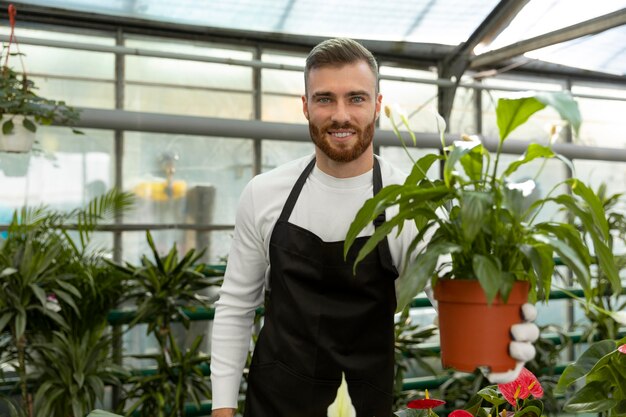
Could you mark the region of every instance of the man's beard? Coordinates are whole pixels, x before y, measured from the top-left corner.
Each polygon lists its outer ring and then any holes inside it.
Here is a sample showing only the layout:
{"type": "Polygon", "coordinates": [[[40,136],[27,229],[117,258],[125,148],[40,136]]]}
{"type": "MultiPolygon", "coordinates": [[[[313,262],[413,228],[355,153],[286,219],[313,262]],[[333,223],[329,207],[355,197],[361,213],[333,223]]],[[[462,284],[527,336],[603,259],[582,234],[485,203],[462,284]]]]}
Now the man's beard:
{"type": "Polygon", "coordinates": [[[309,122],[309,129],[312,140],[319,149],[332,160],[338,162],[352,162],[362,155],[372,142],[375,128],[375,117],[371,123],[367,124],[363,130],[349,123],[342,124],[334,123],[328,125],[324,127],[320,127],[309,122]],[[357,142],[352,145],[345,145],[341,144],[334,146],[326,136],[327,130],[338,130],[340,129],[349,129],[354,130],[357,137],[357,142]]]}

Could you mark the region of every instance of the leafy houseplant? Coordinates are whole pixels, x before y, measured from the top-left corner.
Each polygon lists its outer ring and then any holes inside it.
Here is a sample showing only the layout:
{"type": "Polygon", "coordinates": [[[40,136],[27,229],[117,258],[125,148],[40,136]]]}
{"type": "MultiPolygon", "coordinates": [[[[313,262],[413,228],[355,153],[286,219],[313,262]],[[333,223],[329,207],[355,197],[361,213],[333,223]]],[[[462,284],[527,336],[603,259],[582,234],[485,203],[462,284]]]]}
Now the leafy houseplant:
{"type": "MultiPolygon", "coordinates": [[[[530,116],[549,105],[578,132],[580,120],[577,104],[568,94],[560,92],[528,92],[498,100],[496,111],[499,138],[495,158],[477,138],[455,142],[448,147],[441,133],[443,154],[431,153],[415,161],[411,172],[403,184],[385,186],[375,197],[366,202],[356,216],[346,236],[345,254],[362,230],[387,208],[397,205],[398,213],[378,228],[358,254],[357,263],[383,239],[408,221],[415,223],[419,232],[408,250],[397,307],[401,308],[430,283],[435,290],[436,299],[443,294],[437,290],[444,284],[479,286],[482,291],[473,298],[464,292],[465,299],[484,298],[486,305],[503,305],[516,293],[535,301],[539,298],[547,299],[555,266],[553,255],[557,254],[583,287],[589,285],[592,255],[580,232],[570,223],[553,221],[537,222],[536,217],[549,202],[565,208],[586,226],[600,267],[606,272],[612,291],[621,291],[621,285],[609,246],[609,230],[602,204],[590,188],[577,179],[563,181],[573,192],[547,196],[532,202],[527,196],[535,182],[515,183],[509,178],[522,166],[536,160],[558,158],[571,166],[567,160],[553,151],[550,145],[531,143],[521,157],[504,168],[499,164],[504,142],[513,130],[527,121],[530,116]],[[436,160],[443,163],[443,179],[431,180],[425,174],[436,160]]],[[[470,334],[462,340],[486,339],[487,343],[508,357],[508,330],[513,323],[519,321],[519,310],[514,308],[509,311],[513,321],[505,324],[496,336],[484,334],[484,329],[493,326],[466,319],[455,319],[465,326],[470,334]]],[[[447,348],[443,342],[447,332],[442,322],[444,306],[439,302],[439,311],[443,361],[446,366],[447,348]]],[[[480,362],[461,366],[470,372],[476,366],[488,365],[480,362]]],[[[386,109],[398,137],[402,137],[390,111],[386,109]]],[[[509,358],[510,363],[502,365],[504,370],[512,368],[513,361],[509,358]]],[[[402,123],[410,131],[406,117],[401,116],[402,123]]]]}
{"type": "MultiPolygon", "coordinates": [[[[84,362],[83,354],[97,351],[97,346],[83,341],[87,330],[92,333],[90,341],[98,340],[102,335],[103,325],[97,326],[96,315],[90,316],[87,305],[95,299],[92,295],[101,282],[92,282],[102,264],[102,254],[92,252],[88,245],[96,224],[107,219],[132,204],[130,195],[113,190],[93,200],[83,209],[77,209],[67,213],[44,207],[23,209],[15,212],[5,240],[0,241],[0,335],[9,334],[3,353],[8,352],[16,365],[22,409],[26,416],[49,415],[46,411],[56,411],[67,405],[81,416],[85,405],[92,404],[105,393],[102,380],[108,378],[100,365],[106,361],[99,356],[82,368],[73,366],[84,362]],[[33,389],[44,390],[33,408],[28,383],[33,383],[33,389]],[[34,376],[55,375],[54,382],[46,387],[34,376]],[[55,372],[59,367],[73,371],[70,378],[57,378],[55,372]],[[52,358],[73,358],[70,364],[43,360],[52,358]],[[69,228],[74,222],[77,226],[77,237],[72,237],[69,228]],[[82,322],[93,324],[91,328],[78,324],[82,322]]],[[[100,312],[101,322],[106,323],[106,317],[100,312]]],[[[60,415],[74,415],[62,411],[60,415]]]]}
{"type": "Polygon", "coordinates": [[[605,416],[626,416],[626,337],[618,341],[612,340],[604,340],[594,343],[579,357],[577,361],[569,365],[562,374],[556,390],[564,393],[569,386],[577,389],[569,397],[564,407],[564,412],[575,413],[598,413],[605,416]]]}
{"type": "Polygon", "coordinates": [[[147,238],[154,261],[144,255],[139,266],[130,264],[113,266],[126,277],[129,289],[128,299],[137,305],[136,315],[130,326],[143,322],[148,322],[147,332],[156,338],[159,349],[157,353],[146,355],[136,355],[137,358],[155,361],[156,371],[145,375],[135,375],[127,381],[130,385],[126,395],[126,400],[132,403],[125,411],[126,415],[130,415],[137,410],[140,416],[181,417],[185,415],[185,402],[190,398],[199,406],[202,397],[210,397],[210,390],[207,378],[204,376],[201,365],[208,361],[208,356],[199,351],[203,336],[196,337],[189,349],[184,350],[180,347],[172,330],[174,322],[181,321],[185,328],[189,328],[190,320],[184,310],[185,307],[208,307],[209,298],[198,293],[218,281],[204,275],[205,265],[198,262],[204,254],[191,249],[180,259],[175,245],[166,255],[159,255],[151,235],[148,231],[147,238]]]}
{"type": "Polygon", "coordinates": [[[2,45],[0,75],[0,122],[2,129],[0,136],[0,151],[11,152],[29,152],[34,142],[34,134],[37,129],[37,125],[48,125],[55,122],[65,125],[69,125],[77,121],[79,116],[78,111],[63,102],[44,98],[37,95],[35,83],[27,75],[22,61],[20,70],[16,70],[9,65],[9,57],[18,55],[21,59],[21,53],[11,51],[12,46],[19,47],[14,33],[16,8],[11,4],[8,8],[11,32],[8,44],[2,45]]]}

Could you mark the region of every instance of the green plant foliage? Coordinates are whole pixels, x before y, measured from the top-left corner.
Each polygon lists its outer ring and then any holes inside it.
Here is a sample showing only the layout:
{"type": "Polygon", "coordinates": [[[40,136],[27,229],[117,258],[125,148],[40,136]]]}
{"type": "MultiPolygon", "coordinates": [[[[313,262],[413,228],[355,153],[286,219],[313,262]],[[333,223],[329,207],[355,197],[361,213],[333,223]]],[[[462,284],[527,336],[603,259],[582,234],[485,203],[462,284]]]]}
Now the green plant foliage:
{"type": "Polygon", "coordinates": [[[177,417],[185,415],[185,405],[188,400],[192,400],[199,408],[202,398],[210,398],[211,394],[210,385],[202,370],[202,365],[207,363],[209,359],[208,355],[202,354],[200,350],[202,336],[198,336],[186,351],[179,348],[171,333],[168,337],[167,351],[146,355],[135,355],[136,358],[153,360],[156,364],[156,371],[147,375],[135,375],[126,381],[130,386],[125,395],[130,405],[125,411],[125,416],[130,416],[137,412],[142,416],[177,417]]]}
{"type": "Polygon", "coordinates": [[[414,393],[403,391],[403,382],[409,372],[423,369],[433,375],[436,375],[437,371],[428,363],[427,358],[438,358],[438,353],[428,349],[424,348],[422,344],[433,338],[437,333],[437,327],[433,325],[422,327],[412,323],[409,313],[409,307],[406,307],[395,324],[395,371],[394,394],[394,403],[396,408],[406,405],[406,401],[414,393]]]}
{"type": "Polygon", "coordinates": [[[346,254],[360,232],[388,207],[398,206],[398,213],[377,229],[357,256],[357,264],[386,236],[401,229],[405,221],[415,222],[419,233],[407,251],[407,263],[403,269],[398,300],[398,312],[430,282],[433,286],[438,278],[478,279],[490,303],[499,295],[506,301],[515,281],[530,281],[530,302],[548,298],[555,267],[553,257],[558,255],[582,286],[590,286],[591,268],[596,254],[598,264],[609,278],[613,293],[622,290],[611,250],[603,206],[597,195],[579,180],[573,179],[563,183],[571,188],[573,194],[552,195],[554,190],[544,198],[531,198],[535,182],[513,183],[509,175],[532,161],[557,158],[570,163],[547,146],[531,144],[523,155],[507,167],[498,167],[504,141],[514,129],[526,122],[533,114],[547,106],[552,107],[577,130],[581,122],[576,102],[567,93],[520,93],[511,98],[500,99],[496,108],[500,137],[495,158],[478,140],[458,141],[448,146],[442,141],[443,155],[430,154],[416,161],[404,184],[384,187],[377,195],[367,201],[356,216],[347,233],[344,250],[346,254]],[[555,221],[537,222],[536,218],[545,205],[561,206],[586,225],[586,231],[592,246],[586,242],[582,233],[569,223],[555,221]],[[443,180],[429,180],[424,173],[434,162],[442,158],[444,162],[443,180]]]}
{"type": "MultiPolygon", "coordinates": [[[[90,253],[89,238],[97,222],[110,220],[114,213],[124,211],[132,202],[132,195],[113,190],[95,199],[84,209],[77,209],[67,213],[50,209],[46,207],[25,208],[15,211],[5,240],[0,242],[0,333],[7,331],[10,336],[7,345],[8,355],[14,355],[17,366],[23,411],[32,416],[32,404],[27,385],[29,378],[28,371],[36,358],[46,354],[37,350],[53,340],[56,334],[69,338],[71,334],[80,341],[84,336],[82,332],[91,329],[87,324],[96,325],[98,316],[105,323],[104,313],[90,317],[82,317],[89,310],[78,307],[93,300],[92,292],[84,291],[87,286],[97,292],[96,284],[93,282],[95,267],[103,268],[102,254],[90,253]],[[86,324],[74,326],[84,319],[86,324]],[[78,234],[79,239],[72,238],[73,234],[78,234]],[[71,232],[70,228],[77,228],[76,232],[71,232]]],[[[68,388],[58,400],[70,403],[72,396],[68,388]]],[[[39,384],[40,380],[34,380],[35,387],[39,384]]],[[[39,362],[40,367],[46,362],[39,362]]]]}
{"type": "Polygon", "coordinates": [[[130,325],[133,326],[141,322],[148,322],[148,332],[156,334],[158,338],[166,338],[171,321],[181,321],[186,328],[189,326],[190,320],[184,312],[183,307],[196,305],[207,307],[210,299],[199,294],[201,290],[215,284],[215,280],[210,280],[202,273],[204,266],[199,262],[205,251],[198,252],[194,249],[190,249],[180,260],[175,244],[165,256],[161,256],[157,250],[150,232],[146,232],[147,240],[152,251],[152,259],[145,255],[141,256],[141,265],[137,267],[127,262],[125,266],[114,264],[114,267],[127,277],[128,287],[128,299],[137,303],[136,315],[130,325]]]}
{"type": "MultiPolygon", "coordinates": [[[[589,282],[582,286],[584,298],[572,297],[580,303],[589,322],[579,325],[584,328],[583,339],[591,342],[595,340],[609,339],[613,340],[618,337],[620,326],[625,324],[615,320],[614,313],[626,310],[626,300],[621,297],[619,275],[615,274],[613,270],[606,270],[601,267],[593,270],[589,282]]],[[[598,197],[595,213],[596,219],[603,210],[606,217],[596,222],[602,226],[601,233],[608,238],[610,251],[613,252],[615,247],[626,245],[626,219],[619,206],[623,201],[623,194],[607,195],[606,185],[602,184],[595,193],[598,197]]],[[[588,218],[576,223],[578,229],[590,240],[594,239],[588,231],[595,229],[595,222],[588,218]]],[[[626,254],[614,255],[616,270],[622,272],[626,267],[626,254]]],[[[605,253],[598,253],[598,257],[602,256],[607,257],[605,253]]]]}
{"type": "Polygon", "coordinates": [[[36,416],[46,417],[51,416],[83,416],[94,408],[96,401],[103,402],[105,385],[120,385],[119,377],[126,374],[123,368],[115,365],[111,362],[110,355],[111,344],[110,337],[104,334],[106,327],[102,325],[84,333],[81,338],[55,331],[51,340],[34,344],[37,353],[34,357],[32,364],[34,371],[29,377],[34,381],[43,381],[35,393],[34,407],[36,411],[36,416]]]}
{"type": "MultiPolygon", "coordinates": [[[[43,98],[36,94],[37,86],[24,72],[18,72],[9,66],[3,65],[0,69],[0,122],[2,126],[2,134],[6,135],[12,133],[14,129],[14,119],[16,115],[24,116],[22,123],[27,130],[35,132],[38,125],[49,125],[55,122],[64,125],[71,125],[77,122],[79,118],[79,112],[64,102],[43,98]]],[[[6,48],[4,48],[0,60],[6,62],[4,52],[6,48]]]]}
{"type": "Polygon", "coordinates": [[[199,262],[204,253],[191,249],[180,258],[175,245],[163,256],[158,253],[151,235],[148,231],[146,237],[152,252],[152,259],[144,255],[140,265],[113,265],[125,277],[128,289],[127,300],[136,304],[136,315],[130,326],[143,322],[148,322],[147,333],[155,337],[159,346],[159,352],[147,355],[135,355],[136,358],[145,359],[155,362],[155,371],[145,375],[136,375],[126,381],[130,386],[126,393],[122,408],[127,416],[137,411],[141,416],[155,416],[172,417],[185,415],[185,401],[192,400],[199,405],[201,398],[210,398],[210,390],[208,380],[202,372],[201,365],[208,361],[208,357],[200,352],[201,336],[197,337],[188,349],[181,349],[172,333],[172,323],[180,321],[188,329],[190,318],[185,314],[184,309],[196,306],[208,307],[209,298],[201,295],[201,291],[212,285],[217,285],[219,280],[205,276],[206,266],[199,262]],[[130,407],[124,408],[126,403],[130,403],[130,407]]]}
{"type": "Polygon", "coordinates": [[[610,416],[621,416],[626,415],[626,352],[626,348],[623,347],[626,343],[626,337],[618,341],[605,340],[594,343],[580,356],[576,362],[568,366],[562,374],[557,387],[557,391],[562,393],[566,391],[568,387],[572,387],[576,390],[569,396],[564,408],[564,412],[575,413],[606,413],[610,416]],[[622,352],[618,350],[618,346],[622,346],[622,352]]]}

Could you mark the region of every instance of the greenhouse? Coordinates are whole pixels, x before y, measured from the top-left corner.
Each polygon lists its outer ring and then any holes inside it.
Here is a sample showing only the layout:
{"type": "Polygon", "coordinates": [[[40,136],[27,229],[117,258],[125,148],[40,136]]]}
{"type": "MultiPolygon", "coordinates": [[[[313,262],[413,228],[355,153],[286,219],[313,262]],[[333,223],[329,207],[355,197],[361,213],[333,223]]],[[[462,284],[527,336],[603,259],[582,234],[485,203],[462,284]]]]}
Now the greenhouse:
{"type": "Polygon", "coordinates": [[[165,2],[161,0],[35,0],[0,3],[0,126],[0,416],[39,417],[169,416],[258,417],[409,417],[570,416],[579,415],[626,416],[626,0],[423,0],[380,2],[368,0],[246,0],[165,2]]]}

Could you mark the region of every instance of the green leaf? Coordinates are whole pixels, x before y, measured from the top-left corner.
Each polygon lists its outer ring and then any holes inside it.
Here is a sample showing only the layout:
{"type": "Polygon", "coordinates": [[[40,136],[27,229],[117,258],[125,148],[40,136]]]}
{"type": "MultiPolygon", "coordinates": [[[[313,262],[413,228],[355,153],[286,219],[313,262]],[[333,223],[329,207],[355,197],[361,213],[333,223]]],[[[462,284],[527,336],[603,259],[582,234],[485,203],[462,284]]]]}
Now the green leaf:
{"type": "Polygon", "coordinates": [[[29,119],[25,117],[23,120],[22,124],[24,128],[31,132],[35,133],[37,129],[36,125],[29,119]]]}
{"type": "Polygon", "coordinates": [[[476,146],[471,148],[470,152],[466,154],[460,158],[460,162],[463,167],[465,172],[469,179],[476,182],[482,180],[483,160],[483,153],[485,152],[484,148],[480,142],[476,142],[479,144],[476,146]]]}
{"type": "Polygon", "coordinates": [[[578,105],[569,92],[561,91],[554,92],[537,92],[535,96],[537,100],[541,101],[543,104],[548,105],[555,109],[558,112],[562,119],[570,123],[574,130],[576,135],[578,136],[581,123],[582,123],[582,119],[578,105]]]}
{"type": "Polygon", "coordinates": [[[1,334],[4,330],[4,329],[13,316],[13,313],[11,312],[6,312],[1,316],[0,317],[0,332],[1,334]]]}
{"type": "Polygon", "coordinates": [[[30,284],[30,287],[42,306],[45,307],[46,303],[46,294],[45,292],[39,285],[35,284],[30,284]]]}
{"type": "Polygon", "coordinates": [[[15,339],[18,340],[24,333],[26,328],[27,318],[26,313],[22,310],[21,310],[16,313],[15,318],[15,339]]]}
{"type": "Polygon", "coordinates": [[[87,414],[87,417],[122,417],[122,416],[118,414],[114,414],[107,411],[101,410],[93,410],[91,413],[87,414]]]}
{"type": "Polygon", "coordinates": [[[462,191],[460,199],[460,215],[461,219],[463,236],[467,244],[470,245],[482,227],[484,220],[488,215],[492,202],[492,194],[487,192],[473,191],[462,191]]]}
{"type": "Polygon", "coordinates": [[[530,262],[537,277],[541,285],[545,299],[547,300],[550,292],[552,276],[553,275],[555,266],[552,247],[547,244],[537,243],[535,244],[525,244],[519,245],[519,249],[530,262]]]}
{"type": "Polygon", "coordinates": [[[500,288],[500,279],[502,272],[498,261],[495,257],[476,254],[472,258],[472,263],[473,269],[482,287],[487,299],[488,304],[492,303],[497,295],[500,288]]]}
{"type": "Polygon", "coordinates": [[[466,155],[471,152],[474,148],[478,147],[482,147],[481,143],[477,141],[466,142],[464,141],[455,141],[451,151],[448,156],[445,162],[444,169],[444,181],[446,186],[449,187],[451,186],[453,174],[456,169],[456,164],[466,155]]]}
{"type": "Polygon", "coordinates": [[[445,242],[439,242],[429,245],[425,251],[421,253],[403,269],[397,283],[397,303],[396,312],[400,312],[417,294],[423,290],[428,282],[433,276],[440,255],[448,254],[460,251],[461,247],[456,244],[445,242]]]}
{"type": "Polygon", "coordinates": [[[514,417],[541,417],[542,413],[541,409],[535,406],[525,406],[519,411],[514,414],[514,417]]]}
{"type": "Polygon", "coordinates": [[[504,141],[509,135],[515,129],[526,122],[530,116],[546,107],[547,105],[526,93],[525,95],[517,94],[517,98],[500,98],[497,103],[496,110],[497,123],[500,136],[500,141],[504,141]]]}
{"type": "Polygon", "coordinates": [[[417,161],[413,166],[411,172],[407,177],[404,184],[407,185],[416,185],[420,181],[425,178],[428,171],[432,165],[435,161],[443,159],[443,156],[432,153],[424,156],[417,161]]]}
{"type": "Polygon", "coordinates": [[[552,158],[556,155],[549,147],[541,145],[536,143],[531,143],[528,147],[525,152],[518,160],[511,163],[503,173],[503,177],[507,177],[516,171],[520,167],[538,158],[545,158],[547,159],[552,158]]]}
{"type": "Polygon", "coordinates": [[[603,340],[594,343],[579,357],[575,363],[568,365],[562,374],[555,389],[557,393],[565,392],[566,388],[587,374],[600,360],[613,352],[616,348],[616,343],[611,340],[603,340]]]}
{"type": "Polygon", "coordinates": [[[598,413],[608,410],[617,405],[617,401],[613,399],[609,399],[606,395],[610,388],[608,382],[593,381],[585,385],[572,396],[566,403],[564,407],[564,411],[570,413],[598,413]]]}
{"type": "Polygon", "coordinates": [[[497,391],[492,388],[488,386],[480,390],[477,394],[481,396],[485,400],[494,406],[498,406],[507,402],[504,398],[501,397],[497,391]]]}
{"type": "Polygon", "coordinates": [[[3,134],[7,135],[12,133],[14,129],[14,124],[12,119],[9,119],[9,120],[3,123],[2,126],[2,130],[3,134]]]}

